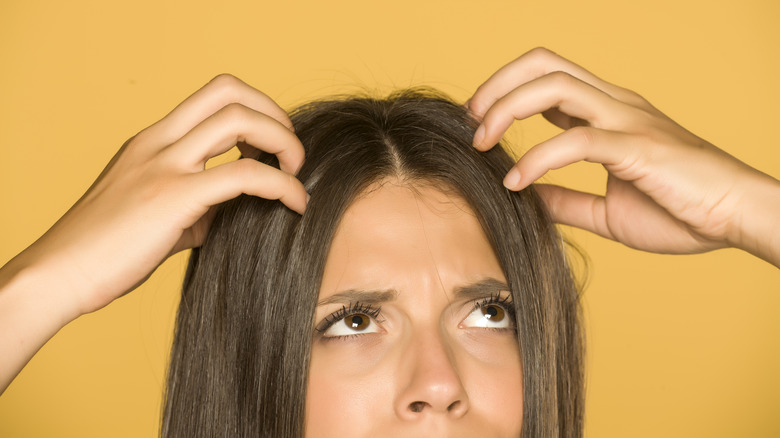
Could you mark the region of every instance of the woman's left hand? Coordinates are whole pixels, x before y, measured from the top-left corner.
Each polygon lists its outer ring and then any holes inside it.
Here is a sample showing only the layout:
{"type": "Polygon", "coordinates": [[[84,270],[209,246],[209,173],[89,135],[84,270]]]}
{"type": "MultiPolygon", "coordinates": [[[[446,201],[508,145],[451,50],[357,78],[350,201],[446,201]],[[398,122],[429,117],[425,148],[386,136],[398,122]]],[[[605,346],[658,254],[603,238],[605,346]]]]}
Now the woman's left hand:
{"type": "Polygon", "coordinates": [[[480,87],[466,105],[481,124],[474,138],[475,148],[486,150],[496,145],[513,122],[539,113],[565,132],[529,149],[506,176],[504,183],[511,190],[521,190],[548,172],[582,160],[602,164],[608,173],[606,195],[599,196],[552,185],[536,185],[556,222],[582,228],[638,249],[666,253],[697,253],[728,246],[739,247],[780,266],[780,182],[750,167],[681,127],[636,93],[601,80],[581,67],[545,49],[534,49],[500,69],[480,87]]]}

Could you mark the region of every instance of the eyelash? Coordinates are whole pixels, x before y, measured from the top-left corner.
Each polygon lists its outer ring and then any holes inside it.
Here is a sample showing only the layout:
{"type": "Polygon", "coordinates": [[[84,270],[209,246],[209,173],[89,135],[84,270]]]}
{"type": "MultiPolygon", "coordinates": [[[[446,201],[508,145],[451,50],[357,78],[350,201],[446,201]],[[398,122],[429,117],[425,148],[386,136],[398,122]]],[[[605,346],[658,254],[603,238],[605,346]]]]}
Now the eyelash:
{"type": "Polygon", "coordinates": [[[472,311],[485,306],[495,304],[500,305],[506,310],[514,317],[515,310],[514,307],[512,297],[511,295],[507,295],[502,299],[500,293],[495,293],[495,294],[481,300],[477,300],[473,306],[472,311]]]}
{"type": "Polygon", "coordinates": [[[324,333],[333,325],[346,317],[358,314],[364,314],[369,316],[378,322],[381,312],[381,306],[377,307],[370,304],[366,304],[359,302],[350,303],[349,307],[343,306],[337,311],[327,316],[315,329],[320,334],[324,333]]]}
{"type": "MultiPolygon", "coordinates": [[[[369,316],[380,324],[381,306],[375,306],[358,302],[350,303],[349,307],[343,306],[338,310],[327,316],[315,329],[320,334],[325,333],[331,326],[345,318],[357,314],[364,314],[369,316]]],[[[507,311],[512,321],[515,321],[515,309],[513,304],[512,295],[507,295],[502,298],[500,293],[496,293],[488,297],[474,302],[473,311],[488,305],[499,305],[507,311]]],[[[498,328],[489,328],[489,330],[506,330],[498,328]]],[[[350,335],[353,336],[359,336],[360,334],[350,335]]]]}
{"type": "MultiPolygon", "coordinates": [[[[472,312],[482,307],[489,305],[499,305],[507,312],[509,317],[515,326],[516,327],[510,330],[517,330],[516,325],[516,312],[511,294],[507,295],[503,298],[501,298],[501,294],[498,292],[482,300],[477,300],[472,308],[472,312]]],[[[488,330],[501,331],[507,330],[507,328],[487,328],[488,330]]]]}

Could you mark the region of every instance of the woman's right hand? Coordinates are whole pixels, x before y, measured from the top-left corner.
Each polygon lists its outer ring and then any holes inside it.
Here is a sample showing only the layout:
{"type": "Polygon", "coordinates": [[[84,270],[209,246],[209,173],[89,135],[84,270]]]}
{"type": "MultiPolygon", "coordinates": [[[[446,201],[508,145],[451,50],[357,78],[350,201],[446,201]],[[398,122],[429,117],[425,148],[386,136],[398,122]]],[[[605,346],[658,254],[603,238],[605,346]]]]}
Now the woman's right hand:
{"type": "Polygon", "coordinates": [[[33,247],[40,257],[58,257],[69,281],[79,285],[79,301],[82,313],[97,310],[136,286],[171,254],[201,244],[207,232],[214,206],[244,193],[270,199],[278,199],[295,211],[303,214],[307,195],[302,185],[294,176],[304,160],[303,147],[293,132],[292,124],[284,111],[266,95],[230,75],[217,77],[187,99],[164,118],[127,141],[88,191],[33,247]],[[205,161],[234,147],[238,142],[245,156],[255,156],[250,147],[277,154],[281,170],[263,164],[251,158],[244,158],[205,170],[205,161]]]}
{"type": "Polygon", "coordinates": [[[127,141],[82,198],[42,237],[0,270],[0,351],[5,358],[0,367],[0,393],[9,381],[11,361],[15,364],[12,378],[43,343],[66,323],[82,314],[98,310],[142,283],[170,254],[202,244],[213,215],[214,206],[244,193],[270,199],[278,199],[291,209],[303,214],[308,199],[304,187],[294,176],[303,163],[304,151],[285,112],[266,95],[230,75],[220,75],[190,96],[165,117],[127,141]],[[244,157],[256,157],[257,149],[277,155],[281,170],[247,158],[205,169],[206,161],[238,145],[244,157]]]}

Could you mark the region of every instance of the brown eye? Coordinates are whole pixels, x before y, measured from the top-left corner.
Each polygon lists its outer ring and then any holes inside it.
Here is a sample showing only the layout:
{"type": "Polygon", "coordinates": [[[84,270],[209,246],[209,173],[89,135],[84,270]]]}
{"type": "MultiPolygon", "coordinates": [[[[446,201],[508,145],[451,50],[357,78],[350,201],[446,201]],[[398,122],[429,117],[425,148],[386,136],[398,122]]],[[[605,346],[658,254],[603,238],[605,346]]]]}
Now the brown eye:
{"type": "Polygon", "coordinates": [[[486,328],[507,331],[515,328],[513,307],[512,302],[507,298],[501,299],[497,296],[475,303],[469,315],[457,326],[460,328],[486,328]]]}
{"type": "Polygon", "coordinates": [[[363,314],[354,314],[344,318],[344,322],[351,330],[360,331],[365,330],[369,326],[370,320],[370,316],[363,314]]]}
{"type": "Polygon", "coordinates": [[[488,305],[481,307],[481,312],[484,317],[492,322],[498,322],[502,321],[505,317],[505,312],[503,308],[499,306],[495,305],[488,305]]]}
{"type": "Polygon", "coordinates": [[[361,306],[357,305],[352,306],[358,309],[348,309],[345,307],[325,319],[323,323],[331,323],[324,329],[316,329],[322,333],[323,338],[336,338],[347,339],[366,334],[372,334],[383,333],[384,331],[377,321],[380,314],[379,309],[374,309],[369,306],[361,306]]]}

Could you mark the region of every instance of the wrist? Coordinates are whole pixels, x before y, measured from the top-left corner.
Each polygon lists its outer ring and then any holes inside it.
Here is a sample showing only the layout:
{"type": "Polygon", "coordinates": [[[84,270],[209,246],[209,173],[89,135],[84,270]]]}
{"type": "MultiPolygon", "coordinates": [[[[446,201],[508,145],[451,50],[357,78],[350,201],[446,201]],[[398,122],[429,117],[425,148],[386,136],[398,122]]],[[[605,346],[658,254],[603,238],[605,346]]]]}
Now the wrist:
{"type": "Polygon", "coordinates": [[[746,183],[741,201],[735,215],[727,240],[731,246],[742,249],[779,267],[780,267],[780,181],[770,176],[757,171],[752,178],[746,183]]]}
{"type": "Polygon", "coordinates": [[[82,305],[77,298],[78,294],[69,280],[70,275],[65,267],[58,267],[54,260],[44,257],[37,257],[34,253],[34,245],[10,261],[0,269],[0,293],[17,304],[35,308],[38,315],[45,316],[47,320],[61,327],[85,313],[81,309],[82,305]]]}
{"type": "Polygon", "coordinates": [[[65,325],[80,315],[77,305],[67,298],[58,284],[56,271],[44,269],[43,266],[25,264],[24,252],[0,269],[0,355],[3,359],[0,363],[0,395],[37,351],[65,325]]]}

